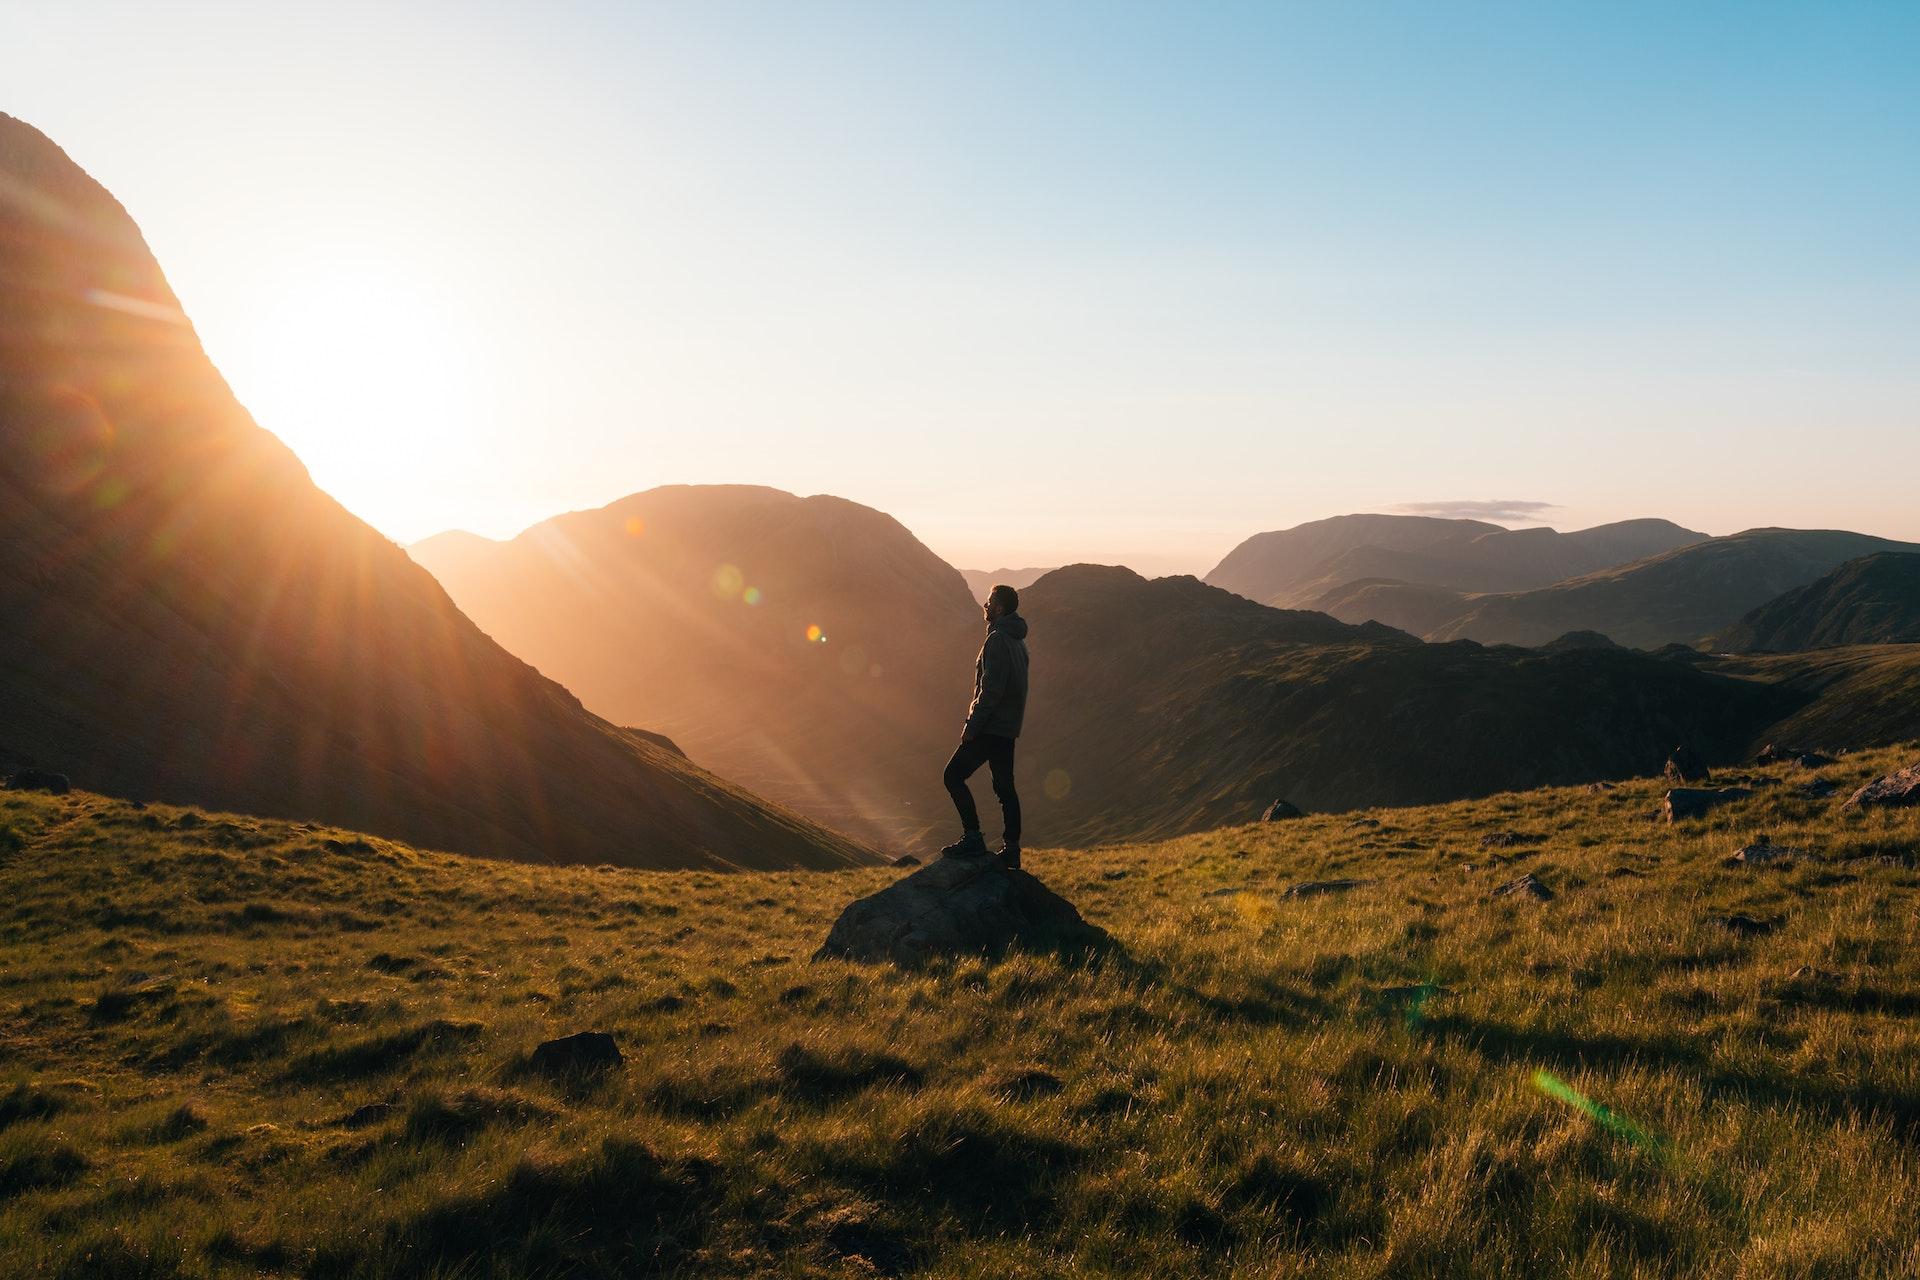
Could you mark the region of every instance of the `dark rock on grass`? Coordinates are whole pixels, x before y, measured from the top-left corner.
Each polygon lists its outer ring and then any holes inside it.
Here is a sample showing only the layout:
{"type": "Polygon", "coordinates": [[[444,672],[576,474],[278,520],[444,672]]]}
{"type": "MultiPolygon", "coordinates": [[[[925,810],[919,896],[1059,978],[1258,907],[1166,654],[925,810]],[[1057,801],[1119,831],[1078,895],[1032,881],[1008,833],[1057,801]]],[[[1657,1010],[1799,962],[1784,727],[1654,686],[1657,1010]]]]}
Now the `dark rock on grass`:
{"type": "Polygon", "coordinates": [[[1662,812],[1666,821],[1673,822],[1705,816],[1714,809],[1749,797],[1753,794],[1750,789],[1739,787],[1728,787],[1719,789],[1677,788],[1668,791],[1664,799],[1662,812]]]}
{"type": "Polygon", "coordinates": [[[842,912],[814,959],[841,958],[916,966],[941,956],[982,955],[998,957],[1013,949],[1080,956],[1111,945],[1105,932],[1083,920],[1076,908],[1028,873],[1003,868],[996,860],[943,858],[873,894],[855,901],[842,912]]]}
{"type": "Polygon", "coordinates": [[[1848,808],[1909,807],[1920,804],[1920,764],[1916,764],[1876,780],[1859,789],[1846,803],[1848,808]]]}
{"type": "Polygon", "coordinates": [[[1516,879],[1504,883],[1494,889],[1491,896],[1496,897],[1525,897],[1540,901],[1550,900],[1555,896],[1554,892],[1530,872],[1516,879]]]}
{"type": "Polygon", "coordinates": [[[1374,883],[1372,879],[1331,879],[1333,880],[1304,882],[1292,885],[1281,895],[1285,898],[1304,898],[1342,892],[1374,883]]]}
{"type": "Polygon", "coordinates": [[[1690,748],[1683,744],[1674,748],[1665,765],[1664,776],[1671,781],[1683,783],[1693,783],[1707,781],[1710,772],[1698,755],[1690,748]]]}
{"type": "Polygon", "coordinates": [[[1810,769],[1823,767],[1835,763],[1834,758],[1821,753],[1803,748],[1768,744],[1756,757],[1756,764],[1765,765],[1791,763],[1810,769]]]}
{"type": "Polygon", "coordinates": [[[1830,797],[1838,791],[1838,785],[1829,779],[1815,779],[1804,784],[1797,788],[1797,794],[1810,799],[1825,799],[1830,797]]]}
{"type": "Polygon", "coordinates": [[[1516,847],[1540,843],[1539,837],[1519,832],[1503,831],[1486,834],[1482,836],[1479,843],[1481,849],[1486,850],[1516,847]]]}
{"type": "Polygon", "coordinates": [[[1602,794],[1616,789],[1616,784],[1605,781],[1595,781],[1587,785],[1586,790],[1592,794],[1602,794]]]}
{"type": "Polygon", "coordinates": [[[37,769],[28,768],[18,770],[8,777],[6,783],[7,789],[41,791],[59,795],[68,794],[71,788],[68,777],[60,773],[37,769]]]}
{"type": "Polygon", "coordinates": [[[566,1077],[598,1073],[620,1067],[624,1061],[610,1033],[585,1031],[545,1042],[535,1048],[528,1063],[533,1071],[551,1077],[566,1077]]]}
{"type": "Polygon", "coordinates": [[[1773,844],[1769,836],[1762,835],[1754,842],[1742,847],[1724,861],[1730,866],[1752,867],[1770,864],[1783,865],[1793,858],[1796,851],[1789,847],[1773,844]]]}
{"type": "Polygon", "coordinates": [[[1305,817],[1304,811],[1285,799],[1276,799],[1262,812],[1262,821],[1278,821],[1305,817]]]}
{"type": "Polygon", "coordinates": [[[913,854],[903,854],[891,860],[890,865],[903,868],[919,866],[922,860],[913,854]]]}
{"type": "Polygon", "coordinates": [[[1714,917],[1714,922],[1730,932],[1743,937],[1763,936],[1776,930],[1782,922],[1778,920],[1763,920],[1741,913],[1736,913],[1728,916],[1714,917]]]}

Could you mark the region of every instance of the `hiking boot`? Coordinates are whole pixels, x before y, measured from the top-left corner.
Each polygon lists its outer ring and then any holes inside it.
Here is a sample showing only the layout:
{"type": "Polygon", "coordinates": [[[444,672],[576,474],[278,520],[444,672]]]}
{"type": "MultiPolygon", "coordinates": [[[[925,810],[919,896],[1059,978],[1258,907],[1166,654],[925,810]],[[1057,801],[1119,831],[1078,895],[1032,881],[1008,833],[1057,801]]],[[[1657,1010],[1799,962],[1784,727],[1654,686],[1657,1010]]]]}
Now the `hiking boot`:
{"type": "Polygon", "coordinates": [[[1021,850],[1019,844],[1009,843],[1003,843],[1002,847],[998,850],[995,856],[1004,869],[1012,871],[1021,869],[1021,850]]]}
{"type": "Polygon", "coordinates": [[[966,831],[960,840],[941,849],[942,856],[957,858],[975,858],[985,856],[988,852],[984,838],[979,830],[966,831]]]}

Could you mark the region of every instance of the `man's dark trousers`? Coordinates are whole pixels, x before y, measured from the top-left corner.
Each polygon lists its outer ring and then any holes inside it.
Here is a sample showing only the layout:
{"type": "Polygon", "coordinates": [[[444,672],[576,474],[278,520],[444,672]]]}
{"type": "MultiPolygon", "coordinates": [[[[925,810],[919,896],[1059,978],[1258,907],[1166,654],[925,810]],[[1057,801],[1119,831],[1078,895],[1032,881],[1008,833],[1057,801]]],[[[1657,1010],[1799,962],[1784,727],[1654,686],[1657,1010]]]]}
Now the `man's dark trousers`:
{"type": "Polygon", "coordinates": [[[984,763],[989,765],[993,790],[1002,807],[1005,841],[1018,848],[1021,834],[1021,809],[1014,782],[1015,739],[1007,736],[981,734],[961,743],[945,768],[944,782],[958,810],[965,831],[978,831],[980,827],[977,809],[966,780],[984,763]]]}

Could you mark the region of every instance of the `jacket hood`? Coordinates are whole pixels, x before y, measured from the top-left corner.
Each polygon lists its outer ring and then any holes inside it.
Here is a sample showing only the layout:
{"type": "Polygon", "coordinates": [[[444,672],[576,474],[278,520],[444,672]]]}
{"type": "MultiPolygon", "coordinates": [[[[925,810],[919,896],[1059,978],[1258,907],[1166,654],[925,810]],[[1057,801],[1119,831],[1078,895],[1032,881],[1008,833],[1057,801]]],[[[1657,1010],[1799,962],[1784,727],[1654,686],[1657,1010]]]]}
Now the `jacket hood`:
{"type": "Polygon", "coordinates": [[[1010,613],[993,620],[989,625],[989,631],[1003,631],[1012,639],[1022,640],[1026,638],[1029,629],[1027,621],[1017,613],[1010,613]]]}

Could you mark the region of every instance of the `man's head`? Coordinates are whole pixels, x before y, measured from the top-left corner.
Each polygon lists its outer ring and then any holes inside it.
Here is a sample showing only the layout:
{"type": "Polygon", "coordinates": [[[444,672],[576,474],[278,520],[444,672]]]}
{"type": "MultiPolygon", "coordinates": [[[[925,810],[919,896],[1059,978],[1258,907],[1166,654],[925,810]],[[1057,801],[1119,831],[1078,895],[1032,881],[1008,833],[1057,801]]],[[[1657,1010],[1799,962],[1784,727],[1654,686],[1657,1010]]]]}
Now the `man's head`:
{"type": "Polygon", "coordinates": [[[1018,591],[1010,585],[1001,584],[993,586],[983,606],[984,615],[989,622],[1017,611],[1019,602],[1018,591]]]}

